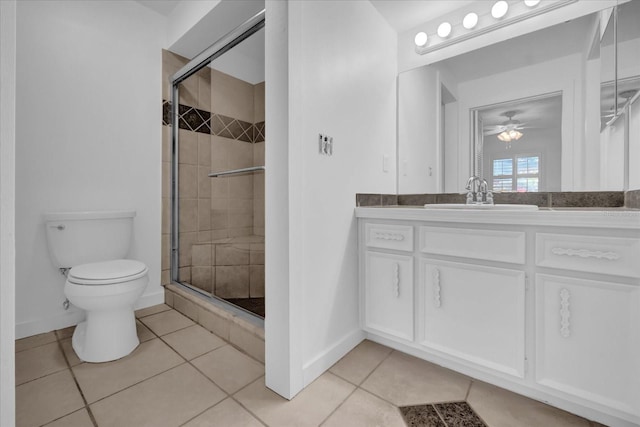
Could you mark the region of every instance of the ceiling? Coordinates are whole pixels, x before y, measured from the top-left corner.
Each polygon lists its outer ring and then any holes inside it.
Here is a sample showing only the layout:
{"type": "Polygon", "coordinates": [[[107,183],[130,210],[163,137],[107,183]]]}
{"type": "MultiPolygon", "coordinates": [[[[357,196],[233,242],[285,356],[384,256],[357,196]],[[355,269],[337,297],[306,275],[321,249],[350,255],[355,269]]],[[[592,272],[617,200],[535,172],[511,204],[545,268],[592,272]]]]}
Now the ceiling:
{"type": "Polygon", "coordinates": [[[165,16],[169,15],[182,0],[135,0],[144,6],[157,12],[165,16]]]}
{"type": "Polygon", "coordinates": [[[428,21],[448,14],[472,3],[492,3],[492,0],[369,0],[384,18],[398,33],[406,31],[428,21]]]}
{"type": "Polygon", "coordinates": [[[479,113],[485,127],[500,125],[507,121],[508,119],[505,113],[509,111],[513,112],[513,119],[518,121],[523,124],[528,128],[546,129],[551,128],[560,128],[562,115],[562,94],[557,94],[552,96],[534,98],[514,101],[480,109],[479,113]]]}
{"type": "MultiPolygon", "coordinates": [[[[474,2],[480,3],[481,2],[491,3],[491,0],[369,0],[372,4],[389,24],[398,32],[405,31],[418,25],[424,22],[447,14],[474,2]]],[[[139,3],[165,16],[169,15],[181,1],[190,1],[188,0],[135,0],[139,3]]]]}

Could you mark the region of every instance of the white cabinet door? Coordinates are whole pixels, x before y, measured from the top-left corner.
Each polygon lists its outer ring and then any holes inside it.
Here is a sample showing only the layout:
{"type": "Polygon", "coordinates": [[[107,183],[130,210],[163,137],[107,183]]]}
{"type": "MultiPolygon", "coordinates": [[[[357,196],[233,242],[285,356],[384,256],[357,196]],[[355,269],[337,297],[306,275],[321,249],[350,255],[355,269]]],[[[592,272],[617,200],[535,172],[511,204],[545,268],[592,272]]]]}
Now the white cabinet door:
{"type": "Polygon", "coordinates": [[[518,377],[524,377],[525,352],[525,275],[523,271],[435,260],[424,259],[420,260],[421,284],[421,307],[422,345],[426,347],[482,366],[518,377]]]}
{"type": "Polygon", "coordinates": [[[409,256],[367,251],[365,255],[364,318],[365,328],[372,331],[379,332],[408,341],[413,341],[414,331],[414,314],[413,307],[414,303],[413,286],[413,257],[409,256]]]}
{"type": "Polygon", "coordinates": [[[609,282],[587,280],[560,276],[537,274],[536,282],[536,380],[539,384],[629,413],[640,415],[640,287],[609,282]]]}

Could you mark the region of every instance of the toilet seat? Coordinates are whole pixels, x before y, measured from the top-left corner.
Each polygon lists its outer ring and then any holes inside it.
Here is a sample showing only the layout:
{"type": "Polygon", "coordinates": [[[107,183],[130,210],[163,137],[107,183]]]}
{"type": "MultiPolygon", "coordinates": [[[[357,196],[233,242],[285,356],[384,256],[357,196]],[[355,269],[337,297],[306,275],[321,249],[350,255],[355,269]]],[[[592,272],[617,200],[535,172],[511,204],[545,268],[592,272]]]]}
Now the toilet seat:
{"type": "Polygon", "coordinates": [[[72,268],[67,277],[68,282],[78,285],[108,285],[132,281],[144,276],[147,274],[148,270],[147,266],[141,262],[133,260],[120,259],[95,263],[83,264],[72,268]]]}

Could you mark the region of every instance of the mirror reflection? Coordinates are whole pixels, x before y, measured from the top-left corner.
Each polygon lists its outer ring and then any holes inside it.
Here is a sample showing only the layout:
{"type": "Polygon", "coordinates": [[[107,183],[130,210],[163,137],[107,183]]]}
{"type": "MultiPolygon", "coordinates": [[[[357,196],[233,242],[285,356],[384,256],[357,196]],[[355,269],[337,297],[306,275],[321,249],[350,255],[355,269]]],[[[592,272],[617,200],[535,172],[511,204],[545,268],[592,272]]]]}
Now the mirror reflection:
{"type": "MultiPolygon", "coordinates": [[[[629,154],[640,150],[637,131],[632,127],[638,123],[637,90],[640,77],[640,2],[632,1],[620,6],[618,28],[619,81],[618,102],[622,117],[610,126],[601,126],[601,118],[610,113],[600,107],[605,104],[603,93],[609,90],[613,105],[615,73],[613,65],[613,45],[600,23],[612,14],[596,13],[432,64],[399,74],[398,105],[398,189],[400,193],[460,192],[469,176],[473,174],[485,177],[495,191],[590,191],[640,188],[640,180],[633,177],[633,166],[628,168],[629,154]]],[[[630,161],[637,165],[637,156],[630,161]]]]}

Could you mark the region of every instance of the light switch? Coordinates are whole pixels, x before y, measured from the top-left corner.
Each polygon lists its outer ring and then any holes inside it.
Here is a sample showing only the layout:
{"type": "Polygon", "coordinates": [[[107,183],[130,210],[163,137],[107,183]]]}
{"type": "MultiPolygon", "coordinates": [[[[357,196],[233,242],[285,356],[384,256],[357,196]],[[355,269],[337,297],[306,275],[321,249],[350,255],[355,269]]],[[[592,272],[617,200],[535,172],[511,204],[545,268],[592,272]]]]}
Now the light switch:
{"type": "Polygon", "coordinates": [[[389,170],[389,165],[390,159],[388,155],[383,155],[383,172],[388,172],[389,170]]]}

